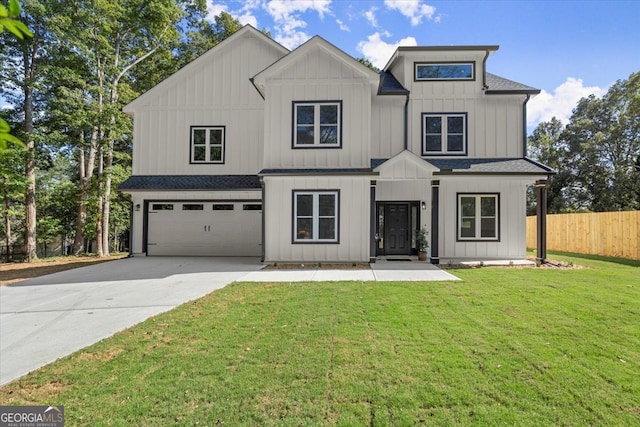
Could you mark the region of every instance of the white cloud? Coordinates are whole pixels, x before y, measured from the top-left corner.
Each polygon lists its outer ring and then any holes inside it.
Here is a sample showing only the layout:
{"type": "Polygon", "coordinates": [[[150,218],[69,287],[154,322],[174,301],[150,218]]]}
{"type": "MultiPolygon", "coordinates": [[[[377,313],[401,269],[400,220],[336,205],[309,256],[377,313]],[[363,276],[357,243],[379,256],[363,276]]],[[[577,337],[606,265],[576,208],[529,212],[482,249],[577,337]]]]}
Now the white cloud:
{"type": "Polygon", "coordinates": [[[227,4],[222,3],[210,2],[207,6],[207,15],[206,19],[210,22],[214,22],[214,18],[222,12],[228,13],[238,20],[243,25],[249,24],[257,28],[258,24],[257,19],[251,11],[260,6],[260,0],[256,1],[247,1],[241,9],[237,10],[230,10],[227,4]]]}
{"type": "Polygon", "coordinates": [[[292,49],[303,43],[311,37],[308,34],[301,30],[307,26],[306,22],[300,18],[300,14],[310,11],[315,11],[322,19],[325,13],[330,14],[330,8],[331,0],[271,0],[266,4],[265,8],[274,20],[276,27],[274,39],[287,48],[292,49]]]}
{"type": "Polygon", "coordinates": [[[222,11],[229,13],[228,10],[228,6],[224,4],[212,2],[207,4],[207,15],[206,19],[210,22],[213,22],[215,17],[219,15],[222,11]]]}
{"type": "Polygon", "coordinates": [[[368,10],[364,12],[364,15],[370,25],[375,28],[378,28],[378,25],[375,13],[377,9],[376,7],[373,7],[368,10]]]}
{"type": "MultiPolygon", "coordinates": [[[[384,3],[386,7],[392,10],[398,10],[403,15],[409,18],[412,26],[416,26],[420,24],[423,18],[431,20],[435,14],[436,8],[433,6],[422,3],[422,0],[385,0],[384,3]]],[[[439,22],[439,17],[436,17],[436,22],[439,22]]]]}
{"type": "MultiPolygon", "coordinates": [[[[406,37],[394,43],[388,43],[382,40],[379,31],[367,37],[369,38],[365,41],[359,42],[357,48],[373,65],[381,69],[384,67],[395,51],[398,46],[417,46],[417,40],[413,37],[406,37]]],[[[384,35],[388,37],[390,33],[385,33],[384,35]]]]}
{"type": "Polygon", "coordinates": [[[238,16],[237,18],[242,25],[246,25],[248,24],[256,28],[258,27],[257,19],[254,15],[249,12],[247,12],[242,15],[238,16]]]}
{"type": "Polygon", "coordinates": [[[349,32],[350,30],[349,26],[345,24],[342,20],[338,19],[336,19],[336,23],[340,26],[339,27],[342,31],[349,32]]]}
{"type": "Polygon", "coordinates": [[[583,80],[570,77],[555,89],[552,94],[542,89],[540,94],[534,97],[527,105],[527,126],[532,127],[536,126],[541,122],[550,120],[554,116],[564,124],[567,124],[578,101],[582,98],[594,94],[599,97],[606,93],[606,89],[595,86],[587,87],[583,86],[583,80]]]}

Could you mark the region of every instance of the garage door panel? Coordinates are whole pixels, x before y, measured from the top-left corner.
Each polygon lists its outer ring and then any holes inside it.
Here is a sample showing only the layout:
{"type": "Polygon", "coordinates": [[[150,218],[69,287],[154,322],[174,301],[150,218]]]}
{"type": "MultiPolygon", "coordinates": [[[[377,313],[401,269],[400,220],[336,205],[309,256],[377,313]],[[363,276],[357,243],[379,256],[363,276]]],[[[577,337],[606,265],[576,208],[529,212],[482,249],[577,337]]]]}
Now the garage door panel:
{"type": "MultiPolygon", "coordinates": [[[[214,210],[212,206],[220,203],[197,202],[163,202],[165,210],[150,210],[148,214],[148,232],[147,255],[203,256],[261,256],[262,216],[262,210],[245,210],[242,206],[248,202],[224,202],[225,207],[220,210],[214,210]],[[183,206],[187,204],[192,206],[186,209],[192,209],[194,204],[203,204],[203,210],[183,210],[183,206]],[[170,204],[174,206],[172,210],[166,208],[170,204]],[[229,205],[233,205],[233,210],[229,210],[229,205]]],[[[153,203],[151,209],[157,204],[153,203]]]]}

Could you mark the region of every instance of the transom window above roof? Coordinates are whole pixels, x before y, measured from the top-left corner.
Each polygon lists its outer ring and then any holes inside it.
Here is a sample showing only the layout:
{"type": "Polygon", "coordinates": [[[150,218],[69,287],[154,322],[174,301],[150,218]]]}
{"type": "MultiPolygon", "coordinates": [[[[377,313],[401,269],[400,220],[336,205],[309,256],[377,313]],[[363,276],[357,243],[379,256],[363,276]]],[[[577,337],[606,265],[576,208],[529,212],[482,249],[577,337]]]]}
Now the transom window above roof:
{"type": "Polygon", "coordinates": [[[420,81],[458,80],[475,80],[475,62],[453,62],[431,63],[415,62],[415,80],[420,81]]]}

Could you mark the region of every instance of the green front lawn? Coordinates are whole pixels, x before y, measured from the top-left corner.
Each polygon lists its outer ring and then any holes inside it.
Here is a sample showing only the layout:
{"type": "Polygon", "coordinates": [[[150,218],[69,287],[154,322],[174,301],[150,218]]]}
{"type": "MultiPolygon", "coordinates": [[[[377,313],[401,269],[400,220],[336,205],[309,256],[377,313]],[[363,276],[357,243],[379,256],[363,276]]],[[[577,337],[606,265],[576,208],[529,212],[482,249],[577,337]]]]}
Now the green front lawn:
{"type": "Polygon", "coordinates": [[[0,389],[0,404],[64,405],[67,425],[327,425],[508,425],[529,426],[640,425],[640,263],[574,257],[569,259],[588,268],[567,270],[504,268],[452,269],[464,282],[420,283],[291,283],[270,284],[238,283],[129,329],[0,389]]]}

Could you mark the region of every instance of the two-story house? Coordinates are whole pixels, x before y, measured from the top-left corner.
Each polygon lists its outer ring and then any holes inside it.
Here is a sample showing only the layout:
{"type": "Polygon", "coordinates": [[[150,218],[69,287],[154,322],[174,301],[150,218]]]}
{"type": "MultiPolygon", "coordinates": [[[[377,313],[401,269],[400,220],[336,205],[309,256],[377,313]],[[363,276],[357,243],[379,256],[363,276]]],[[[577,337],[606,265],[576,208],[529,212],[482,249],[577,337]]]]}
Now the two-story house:
{"type": "Polygon", "coordinates": [[[488,58],[498,46],[399,47],[382,72],[376,73],[320,37],[314,37],[291,52],[250,26],[245,27],[125,107],[134,116],[133,174],[119,189],[133,195],[132,255],[261,256],[265,262],[367,262],[382,256],[406,256],[416,254],[416,231],[428,230],[432,262],[498,259],[522,259],[526,256],[525,239],[526,188],[545,178],[554,171],[526,158],[526,103],[538,90],[485,72],[488,58]]]}

